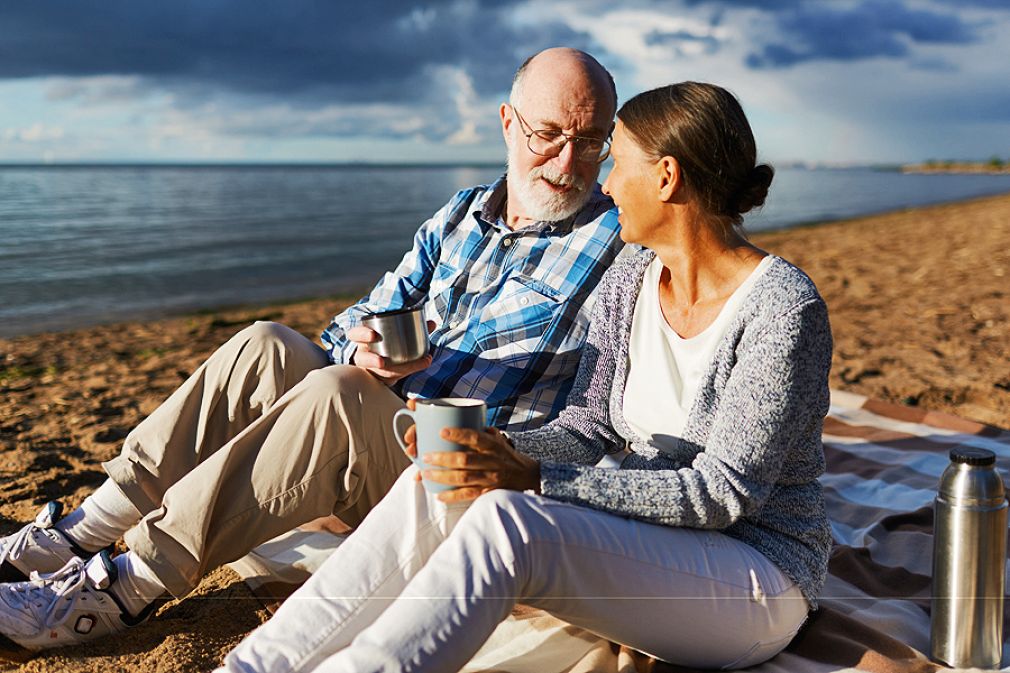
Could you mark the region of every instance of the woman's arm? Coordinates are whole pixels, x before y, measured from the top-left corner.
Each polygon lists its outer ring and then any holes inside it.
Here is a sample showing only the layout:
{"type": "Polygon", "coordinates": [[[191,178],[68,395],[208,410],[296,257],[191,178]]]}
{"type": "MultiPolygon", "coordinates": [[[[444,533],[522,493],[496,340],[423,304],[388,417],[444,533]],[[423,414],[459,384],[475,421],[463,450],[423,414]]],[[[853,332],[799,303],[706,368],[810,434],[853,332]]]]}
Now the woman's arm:
{"type": "Polygon", "coordinates": [[[600,283],[587,337],[574,383],[564,408],[556,419],[541,428],[525,432],[509,433],[508,437],[518,451],[539,461],[551,461],[582,464],[595,464],[606,454],[617,450],[623,446],[623,441],[611,425],[609,408],[611,388],[617,365],[616,359],[618,328],[625,317],[617,314],[621,307],[620,295],[636,289],[628,287],[627,263],[618,263],[606,273],[600,283]]]}
{"type": "MultiPolygon", "coordinates": [[[[826,308],[820,297],[793,307],[768,326],[749,347],[743,350],[730,375],[705,446],[689,467],[674,470],[662,469],[663,461],[635,461],[632,455],[624,469],[611,470],[546,462],[541,465],[541,488],[545,496],[659,524],[723,530],[742,517],[757,512],[778,483],[788,483],[792,476],[783,470],[784,463],[804,474],[817,474],[824,468],[821,441],[822,422],[828,408],[828,374],[831,356],[831,338],[826,308]]],[[[810,479],[804,475],[797,483],[810,479]]]]}

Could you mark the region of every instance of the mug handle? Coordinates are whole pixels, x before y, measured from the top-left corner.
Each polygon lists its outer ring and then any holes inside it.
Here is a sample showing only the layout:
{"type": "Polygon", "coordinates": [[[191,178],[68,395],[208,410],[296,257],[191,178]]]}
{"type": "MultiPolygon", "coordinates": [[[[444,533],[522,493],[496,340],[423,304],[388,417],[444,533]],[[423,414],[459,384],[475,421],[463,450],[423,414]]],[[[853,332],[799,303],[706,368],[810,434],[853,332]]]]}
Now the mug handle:
{"type": "Polygon", "coordinates": [[[407,446],[403,439],[403,435],[410,426],[403,426],[402,432],[400,421],[405,418],[410,418],[413,425],[414,421],[414,412],[406,408],[404,408],[397,411],[394,415],[392,421],[393,430],[396,440],[404,454],[416,464],[418,459],[410,457],[406,452],[407,446]]]}

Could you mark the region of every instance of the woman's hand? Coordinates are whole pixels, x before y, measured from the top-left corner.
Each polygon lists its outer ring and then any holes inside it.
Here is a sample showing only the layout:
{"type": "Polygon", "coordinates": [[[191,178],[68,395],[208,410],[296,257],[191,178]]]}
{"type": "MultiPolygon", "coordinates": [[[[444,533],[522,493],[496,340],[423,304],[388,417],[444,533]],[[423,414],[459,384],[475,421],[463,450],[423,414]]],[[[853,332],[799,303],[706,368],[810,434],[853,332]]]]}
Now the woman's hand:
{"type": "Polygon", "coordinates": [[[540,466],[539,462],[516,451],[506,437],[494,427],[480,431],[463,428],[445,428],[440,432],[443,439],[466,446],[469,450],[461,451],[428,453],[423,458],[423,462],[429,465],[448,469],[424,469],[420,475],[430,481],[455,487],[438,495],[439,499],[447,503],[471,500],[486,492],[499,488],[519,491],[532,490],[540,492],[540,466]]]}

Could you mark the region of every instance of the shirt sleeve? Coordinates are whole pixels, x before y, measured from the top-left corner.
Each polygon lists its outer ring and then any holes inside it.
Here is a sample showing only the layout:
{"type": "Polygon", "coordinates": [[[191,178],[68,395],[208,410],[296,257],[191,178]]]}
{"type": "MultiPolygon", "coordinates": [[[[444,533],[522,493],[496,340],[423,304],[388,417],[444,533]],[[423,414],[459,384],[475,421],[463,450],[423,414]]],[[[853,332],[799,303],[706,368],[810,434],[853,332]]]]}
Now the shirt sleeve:
{"type": "MultiPolygon", "coordinates": [[[[825,304],[819,298],[791,309],[759,335],[756,342],[744,351],[733,368],[705,445],[690,466],[670,470],[668,461],[635,460],[632,455],[618,471],[589,466],[544,462],[541,467],[542,492],[547,497],[664,525],[722,530],[760,509],[779,483],[790,483],[791,475],[819,474],[823,469],[823,453],[820,437],[829,402],[828,375],[831,358],[831,338],[825,304]]],[[[810,479],[804,475],[797,483],[810,479]]]]}
{"type": "Polygon", "coordinates": [[[320,337],[332,364],[350,364],[357,346],[347,338],[346,331],[359,324],[364,316],[372,313],[409,307],[422,302],[427,298],[431,280],[441,252],[442,237],[449,218],[460,203],[465,192],[461,192],[423,224],[414,236],[411,250],[407,252],[394,270],[385,273],[369,294],[334,317],[320,337]]]}
{"type": "Polygon", "coordinates": [[[595,464],[605,455],[623,448],[624,441],[613,428],[610,419],[609,402],[616,364],[616,340],[615,327],[620,319],[614,316],[621,276],[614,274],[614,267],[601,280],[598,294],[575,380],[565,406],[557,418],[539,429],[509,434],[517,450],[538,460],[583,464],[595,464]]]}

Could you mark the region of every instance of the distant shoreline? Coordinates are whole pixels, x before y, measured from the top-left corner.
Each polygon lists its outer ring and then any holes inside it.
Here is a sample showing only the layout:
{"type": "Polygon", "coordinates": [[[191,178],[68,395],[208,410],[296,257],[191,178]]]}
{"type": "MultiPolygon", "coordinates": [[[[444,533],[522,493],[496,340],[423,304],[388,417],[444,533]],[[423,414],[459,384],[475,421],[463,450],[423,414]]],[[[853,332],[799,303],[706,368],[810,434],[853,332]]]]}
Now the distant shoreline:
{"type": "Polygon", "coordinates": [[[986,174],[990,175],[1003,174],[1010,174],[1010,163],[996,164],[989,162],[957,162],[945,161],[903,165],[900,169],[902,173],[917,174],[986,174]]]}

